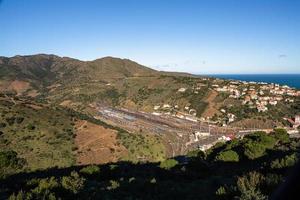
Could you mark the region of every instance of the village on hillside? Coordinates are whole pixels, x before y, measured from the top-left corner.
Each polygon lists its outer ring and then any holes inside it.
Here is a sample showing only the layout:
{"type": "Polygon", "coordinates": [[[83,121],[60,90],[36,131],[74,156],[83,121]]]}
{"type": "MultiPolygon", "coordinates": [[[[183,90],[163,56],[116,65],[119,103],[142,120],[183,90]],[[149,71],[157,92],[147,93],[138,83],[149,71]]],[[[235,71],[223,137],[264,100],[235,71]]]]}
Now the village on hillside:
{"type": "MultiPolygon", "coordinates": [[[[296,98],[300,96],[300,91],[294,88],[292,88],[286,85],[281,86],[281,85],[273,83],[258,82],[236,81],[237,80],[224,81],[221,79],[202,78],[201,80],[204,81],[211,79],[213,84],[209,85],[209,89],[217,92],[226,94],[230,98],[237,100],[244,106],[256,111],[258,114],[268,112],[270,108],[275,107],[280,103],[288,104],[290,103],[294,103],[296,98]]],[[[197,117],[197,110],[189,105],[185,105],[182,109],[177,105],[171,105],[167,103],[163,104],[154,106],[152,114],[157,116],[164,115],[172,115],[172,116],[196,122],[197,121],[208,121],[211,123],[226,126],[237,119],[236,115],[227,111],[226,109],[222,108],[219,109],[219,112],[223,114],[223,119],[216,121],[211,118],[207,117],[197,117]]],[[[287,121],[292,128],[298,128],[300,125],[300,115],[293,116],[285,117],[283,119],[287,121]]],[[[188,90],[193,90],[193,94],[198,94],[202,87],[207,85],[199,82],[196,87],[190,88],[182,87],[178,89],[177,93],[184,93],[188,90]]]]}
{"type": "MultiPolygon", "coordinates": [[[[189,104],[186,105],[167,102],[163,102],[153,106],[152,112],[136,111],[130,109],[109,107],[99,104],[90,105],[98,111],[96,118],[104,121],[110,124],[118,125],[126,130],[134,132],[141,131],[143,132],[154,133],[161,136],[163,140],[171,148],[170,156],[181,155],[191,150],[197,149],[204,150],[208,149],[216,143],[224,141],[229,141],[235,138],[242,138],[246,135],[257,131],[272,132],[275,127],[261,128],[239,127],[232,123],[238,121],[237,116],[221,106],[218,111],[222,115],[216,120],[213,118],[205,117],[197,115],[197,109],[189,104]]],[[[196,96],[205,90],[211,93],[227,97],[224,99],[231,99],[237,101],[240,105],[250,108],[258,115],[265,114],[271,111],[272,107],[276,107],[283,103],[286,104],[293,103],[300,95],[300,91],[288,86],[281,86],[277,84],[273,84],[215,79],[205,77],[197,79],[197,83],[190,87],[184,86],[177,88],[174,92],[179,95],[191,94],[196,96]]],[[[285,117],[280,118],[286,122],[287,126],[280,128],[285,128],[291,137],[299,137],[299,130],[297,129],[300,125],[300,115],[285,117]]]]}

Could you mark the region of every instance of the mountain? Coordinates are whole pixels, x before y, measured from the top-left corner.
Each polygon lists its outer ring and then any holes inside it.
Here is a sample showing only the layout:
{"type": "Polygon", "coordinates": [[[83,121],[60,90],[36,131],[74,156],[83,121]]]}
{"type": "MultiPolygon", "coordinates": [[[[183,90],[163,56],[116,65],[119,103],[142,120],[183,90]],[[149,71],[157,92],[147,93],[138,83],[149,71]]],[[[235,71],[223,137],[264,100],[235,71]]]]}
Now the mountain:
{"type": "Polygon", "coordinates": [[[33,88],[40,86],[48,86],[62,80],[66,83],[71,83],[79,81],[94,80],[92,81],[103,80],[101,81],[127,77],[142,76],[147,76],[158,73],[156,71],[138,64],[127,59],[123,59],[108,57],[86,62],[66,57],[59,57],[54,55],[38,54],[40,55],[26,56],[15,56],[10,58],[4,57],[0,57],[0,66],[1,70],[0,77],[1,79],[10,80],[28,81],[33,88]]]}
{"type": "MultiPolygon", "coordinates": [[[[80,61],[80,60],[52,55],[39,54],[30,56],[17,56],[9,58],[5,57],[0,57],[0,91],[12,92],[18,95],[25,95],[45,100],[59,104],[64,104],[72,105],[78,108],[97,102],[106,103],[114,106],[119,105],[144,110],[151,110],[154,105],[164,102],[173,102],[179,99],[178,103],[181,105],[189,103],[186,98],[175,97],[177,89],[184,86],[186,87],[197,80],[196,77],[189,74],[181,73],[162,72],[154,70],[127,59],[123,59],[110,57],[106,57],[92,61],[80,61]]],[[[199,113],[202,112],[199,108],[199,113]]]]}
{"type": "MultiPolygon", "coordinates": [[[[36,100],[46,102],[71,108],[84,113],[96,111],[89,106],[99,104],[142,111],[153,112],[155,106],[169,105],[178,112],[187,112],[186,107],[190,110],[195,110],[197,117],[206,117],[217,119],[220,124],[226,117],[220,110],[228,110],[238,118],[233,122],[238,124],[236,126],[253,127],[253,119],[257,127],[267,128],[285,125],[285,121],[282,117],[293,116],[298,110],[297,104],[299,97],[289,104],[280,101],[276,107],[270,107],[271,110],[266,114],[257,112],[255,107],[253,108],[244,105],[242,99],[229,98],[228,92],[223,92],[212,86],[230,88],[230,81],[212,78],[197,76],[185,73],[169,72],[163,72],[154,70],[127,59],[123,59],[110,57],[106,57],[90,61],[81,61],[76,59],[65,57],[60,57],[55,55],[39,54],[38,55],[5,57],[0,57],[0,91],[13,93],[18,96],[25,96],[33,98],[36,100]],[[185,92],[178,92],[182,88],[185,92]],[[287,114],[282,114],[284,109],[287,114]]],[[[250,89],[247,85],[239,84],[240,91],[250,89]]],[[[251,89],[258,88],[258,85],[253,84],[251,89]]]]}
{"type": "MultiPolygon", "coordinates": [[[[272,95],[269,89],[256,93],[269,85],[252,84],[172,72],[162,72],[154,70],[127,59],[107,57],[90,61],[81,61],[76,59],[43,54],[30,56],[0,57],[0,199],[99,199],[228,199],[266,199],[284,178],[285,173],[295,164],[298,158],[300,142],[298,138],[290,138],[285,129],[269,130],[276,126],[288,126],[284,116],[293,116],[300,111],[300,96],[282,95],[275,106],[268,105],[268,112],[258,112],[253,104],[259,97],[278,98],[278,95],[272,95]],[[272,133],[258,132],[238,132],[244,127],[253,127],[266,128],[272,133]],[[251,104],[244,104],[244,100],[248,98],[248,93],[252,95],[251,104]],[[211,147],[204,152],[198,147],[211,147]],[[235,95],[242,92],[246,93],[237,97],[235,95]]],[[[292,95],[297,91],[287,89],[292,95]]],[[[277,90],[287,90],[283,86],[277,90]]]]}

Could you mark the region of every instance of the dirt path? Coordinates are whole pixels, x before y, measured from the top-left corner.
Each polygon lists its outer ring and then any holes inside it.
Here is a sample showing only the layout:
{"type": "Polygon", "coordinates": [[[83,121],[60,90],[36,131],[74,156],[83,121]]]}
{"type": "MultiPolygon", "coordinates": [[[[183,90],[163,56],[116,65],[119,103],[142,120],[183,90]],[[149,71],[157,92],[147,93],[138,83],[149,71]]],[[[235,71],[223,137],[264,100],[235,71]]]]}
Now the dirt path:
{"type": "Polygon", "coordinates": [[[204,100],[204,101],[208,103],[208,105],[205,111],[203,112],[202,117],[210,117],[210,118],[214,116],[215,114],[219,113],[218,109],[218,105],[214,102],[214,99],[217,97],[218,93],[217,91],[213,90],[211,90],[208,95],[204,100]]]}
{"type": "Polygon", "coordinates": [[[116,138],[116,132],[113,130],[104,128],[104,127],[82,120],[76,123],[76,134],[75,143],[78,149],[77,152],[77,163],[82,165],[89,164],[99,164],[118,161],[120,157],[127,154],[127,151],[125,147],[119,144],[116,138]]]}

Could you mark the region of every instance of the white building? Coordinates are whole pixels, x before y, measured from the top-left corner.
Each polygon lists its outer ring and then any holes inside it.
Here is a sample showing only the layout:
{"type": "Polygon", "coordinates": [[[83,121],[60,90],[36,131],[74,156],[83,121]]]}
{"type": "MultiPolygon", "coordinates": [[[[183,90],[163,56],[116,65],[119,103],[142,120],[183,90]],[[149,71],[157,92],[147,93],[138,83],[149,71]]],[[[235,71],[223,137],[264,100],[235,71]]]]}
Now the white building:
{"type": "Polygon", "coordinates": [[[178,89],[178,92],[185,92],[186,90],[186,88],[182,88],[178,89]]]}

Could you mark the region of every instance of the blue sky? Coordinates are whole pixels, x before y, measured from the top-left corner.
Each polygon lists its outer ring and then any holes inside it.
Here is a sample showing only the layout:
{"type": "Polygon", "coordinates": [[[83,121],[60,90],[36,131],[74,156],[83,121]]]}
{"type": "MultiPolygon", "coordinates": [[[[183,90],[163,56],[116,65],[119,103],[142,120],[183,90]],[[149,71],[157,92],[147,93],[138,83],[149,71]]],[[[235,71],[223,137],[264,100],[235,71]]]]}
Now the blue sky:
{"type": "Polygon", "coordinates": [[[83,60],[91,60],[106,56],[111,56],[132,59],[144,65],[162,70],[183,71],[198,73],[300,73],[300,1],[296,0],[159,0],[72,0],[0,0],[0,55],[7,56],[47,53],[77,58],[83,60]]]}

